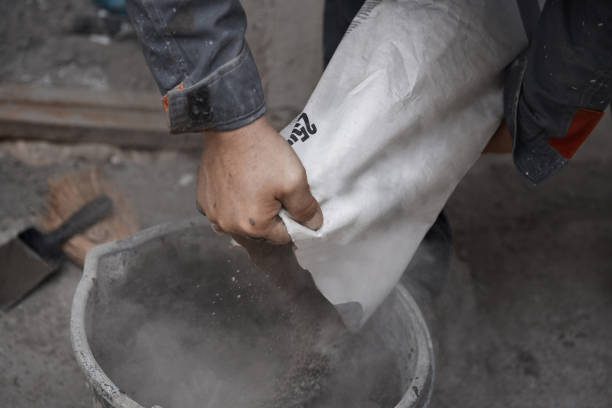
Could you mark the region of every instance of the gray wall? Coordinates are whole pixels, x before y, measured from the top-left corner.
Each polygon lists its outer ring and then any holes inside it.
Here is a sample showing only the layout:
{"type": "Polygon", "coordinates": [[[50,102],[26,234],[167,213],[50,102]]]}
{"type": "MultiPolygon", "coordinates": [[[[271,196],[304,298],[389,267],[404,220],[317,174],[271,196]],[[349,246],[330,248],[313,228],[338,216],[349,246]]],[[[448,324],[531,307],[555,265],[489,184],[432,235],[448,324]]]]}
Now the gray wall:
{"type": "Polygon", "coordinates": [[[266,95],[269,116],[275,126],[280,127],[284,125],[300,112],[316,84],[322,72],[322,28],[323,0],[242,0],[248,19],[247,39],[254,54],[262,79],[266,95]]]}

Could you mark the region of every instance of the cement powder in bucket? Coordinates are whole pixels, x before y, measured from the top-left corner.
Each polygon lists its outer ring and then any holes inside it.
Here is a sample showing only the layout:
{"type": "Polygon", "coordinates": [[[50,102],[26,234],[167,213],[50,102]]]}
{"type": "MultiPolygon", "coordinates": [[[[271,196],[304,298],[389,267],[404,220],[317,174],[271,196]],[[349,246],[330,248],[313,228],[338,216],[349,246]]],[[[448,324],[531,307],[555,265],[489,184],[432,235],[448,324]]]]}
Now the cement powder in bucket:
{"type": "Polygon", "coordinates": [[[367,326],[357,335],[336,335],[334,322],[314,318],[299,302],[287,300],[258,269],[232,258],[216,258],[203,261],[183,262],[178,255],[172,258],[144,257],[130,266],[129,276],[109,281],[97,298],[91,340],[94,355],[107,375],[126,394],[145,407],[156,405],[166,408],[269,407],[394,407],[402,395],[396,352],[387,348],[375,329],[367,326]]]}

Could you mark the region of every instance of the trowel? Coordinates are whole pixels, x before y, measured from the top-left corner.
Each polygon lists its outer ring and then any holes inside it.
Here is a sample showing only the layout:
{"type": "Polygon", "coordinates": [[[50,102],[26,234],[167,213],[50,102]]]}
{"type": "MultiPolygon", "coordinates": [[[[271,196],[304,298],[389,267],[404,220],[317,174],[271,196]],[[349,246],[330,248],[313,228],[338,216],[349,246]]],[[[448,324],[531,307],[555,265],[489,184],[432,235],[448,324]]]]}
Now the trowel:
{"type": "Polygon", "coordinates": [[[101,195],[89,202],[74,213],[56,229],[48,233],[44,233],[34,227],[30,227],[21,232],[17,236],[0,247],[0,308],[5,310],[14,305],[45,279],[58,269],[64,258],[61,246],[72,236],[85,230],[110,214],[112,210],[112,201],[107,195],[101,195]]]}

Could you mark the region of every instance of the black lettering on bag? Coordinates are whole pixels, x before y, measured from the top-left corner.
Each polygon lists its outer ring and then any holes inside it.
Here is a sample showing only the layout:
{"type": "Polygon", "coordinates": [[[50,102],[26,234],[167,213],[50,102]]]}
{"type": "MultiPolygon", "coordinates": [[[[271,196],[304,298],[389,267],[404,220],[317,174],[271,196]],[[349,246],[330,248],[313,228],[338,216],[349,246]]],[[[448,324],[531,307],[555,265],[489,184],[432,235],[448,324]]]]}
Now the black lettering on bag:
{"type": "Polygon", "coordinates": [[[300,141],[304,142],[317,132],[317,128],[315,124],[310,122],[308,115],[304,111],[298,118],[295,124],[291,134],[288,140],[287,140],[290,145],[292,145],[297,142],[300,141]]]}

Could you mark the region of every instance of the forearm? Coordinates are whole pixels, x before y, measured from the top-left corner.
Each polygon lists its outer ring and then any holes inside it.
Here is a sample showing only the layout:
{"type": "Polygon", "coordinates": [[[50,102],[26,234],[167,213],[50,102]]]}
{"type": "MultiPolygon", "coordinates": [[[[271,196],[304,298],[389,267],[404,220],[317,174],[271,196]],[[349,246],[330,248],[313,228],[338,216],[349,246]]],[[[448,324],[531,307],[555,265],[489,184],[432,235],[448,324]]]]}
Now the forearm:
{"type": "Polygon", "coordinates": [[[169,116],[171,132],[176,133],[200,131],[211,128],[226,130],[238,128],[259,118],[265,111],[264,96],[258,72],[244,37],[246,26],[246,17],[238,0],[127,0],[127,9],[141,43],[146,60],[162,94],[169,116]]]}

